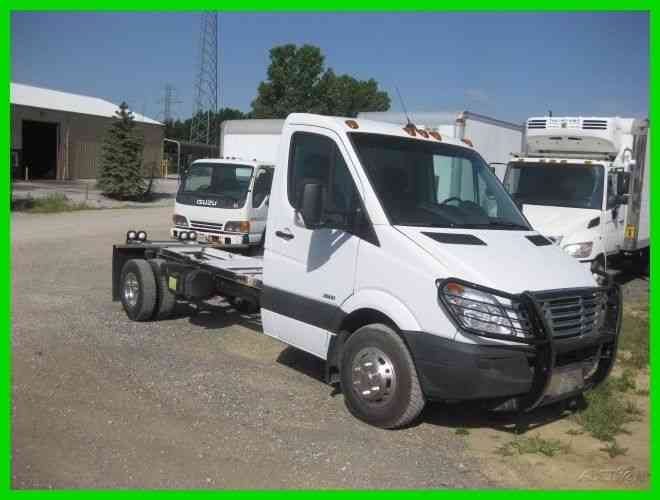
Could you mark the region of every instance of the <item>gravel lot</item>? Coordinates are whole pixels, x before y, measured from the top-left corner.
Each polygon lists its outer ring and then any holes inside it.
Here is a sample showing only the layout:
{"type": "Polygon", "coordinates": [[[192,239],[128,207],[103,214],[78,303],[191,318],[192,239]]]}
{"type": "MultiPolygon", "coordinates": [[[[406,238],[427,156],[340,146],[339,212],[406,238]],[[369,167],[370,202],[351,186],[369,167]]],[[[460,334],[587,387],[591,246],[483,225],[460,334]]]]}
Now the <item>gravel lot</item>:
{"type": "Polygon", "coordinates": [[[123,487],[174,488],[363,488],[489,487],[477,461],[464,453],[463,440],[433,417],[433,408],[419,426],[400,431],[385,431],[369,427],[352,418],[344,408],[342,397],[320,381],[322,365],[315,358],[285,346],[261,334],[258,317],[240,316],[218,303],[210,311],[191,317],[184,308],[176,319],[157,323],[138,324],[128,321],[119,303],[111,302],[111,244],[123,239],[127,227],[146,228],[152,237],[166,237],[171,208],[90,211],[41,215],[16,214],[12,216],[12,448],[12,487],[17,488],[100,488],[123,487]]]}

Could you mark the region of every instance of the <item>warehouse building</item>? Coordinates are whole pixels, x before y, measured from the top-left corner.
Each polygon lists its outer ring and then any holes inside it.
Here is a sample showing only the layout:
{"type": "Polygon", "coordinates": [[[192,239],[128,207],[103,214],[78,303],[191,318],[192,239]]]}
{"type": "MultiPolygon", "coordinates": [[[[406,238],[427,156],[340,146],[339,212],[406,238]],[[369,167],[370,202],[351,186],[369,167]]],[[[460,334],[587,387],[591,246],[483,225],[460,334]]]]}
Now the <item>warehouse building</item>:
{"type": "MultiPolygon", "coordinates": [[[[11,82],[10,94],[11,116],[11,147],[12,177],[38,179],[85,179],[98,177],[103,142],[118,105],[99,98],[73,94],[11,82]]],[[[164,134],[164,124],[134,112],[137,131],[144,139],[143,163],[145,176],[161,174],[162,147],[164,134]]]]}

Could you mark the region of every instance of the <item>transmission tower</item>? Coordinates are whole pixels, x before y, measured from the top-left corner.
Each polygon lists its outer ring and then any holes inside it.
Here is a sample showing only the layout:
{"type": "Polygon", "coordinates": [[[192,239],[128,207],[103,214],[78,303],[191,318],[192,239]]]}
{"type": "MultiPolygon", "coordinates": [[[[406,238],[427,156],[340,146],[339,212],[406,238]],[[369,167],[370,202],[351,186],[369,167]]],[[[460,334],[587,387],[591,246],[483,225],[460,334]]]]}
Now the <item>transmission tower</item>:
{"type": "Polygon", "coordinates": [[[207,11],[202,13],[200,38],[199,45],[197,74],[194,87],[193,115],[192,119],[190,141],[209,144],[217,144],[219,138],[216,130],[213,130],[213,117],[218,111],[218,93],[218,17],[217,12],[207,11]]]}
{"type": "Polygon", "coordinates": [[[157,102],[162,105],[162,113],[163,121],[166,122],[172,120],[173,105],[183,101],[176,99],[176,90],[174,86],[170,84],[166,84],[164,88],[164,93],[162,98],[157,102]]]}

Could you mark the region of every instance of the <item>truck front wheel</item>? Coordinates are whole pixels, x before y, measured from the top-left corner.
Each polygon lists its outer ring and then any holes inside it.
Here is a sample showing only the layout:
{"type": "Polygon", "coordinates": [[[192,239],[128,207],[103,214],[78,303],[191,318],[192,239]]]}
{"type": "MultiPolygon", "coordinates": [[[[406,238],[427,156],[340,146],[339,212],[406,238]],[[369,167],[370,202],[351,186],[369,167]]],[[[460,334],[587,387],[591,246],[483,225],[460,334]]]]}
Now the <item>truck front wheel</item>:
{"type": "Polygon", "coordinates": [[[410,352],[401,338],[392,328],[383,324],[373,324],[362,327],[350,336],[344,347],[341,362],[341,385],[347,408],[355,417],[372,425],[384,428],[399,428],[411,423],[420,413],[425,405],[425,401],[410,352]]]}
{"type": "Polygon", "coordinates": [[[121,301],[124,309],[128,317],[134,321],[146,321],[152,318],[156,306],[157,296],[157,287],[153,270],[150,264],[145,259],[133,259],[126,262],[122,269],[120,285],[121,285],[121,301]]]}

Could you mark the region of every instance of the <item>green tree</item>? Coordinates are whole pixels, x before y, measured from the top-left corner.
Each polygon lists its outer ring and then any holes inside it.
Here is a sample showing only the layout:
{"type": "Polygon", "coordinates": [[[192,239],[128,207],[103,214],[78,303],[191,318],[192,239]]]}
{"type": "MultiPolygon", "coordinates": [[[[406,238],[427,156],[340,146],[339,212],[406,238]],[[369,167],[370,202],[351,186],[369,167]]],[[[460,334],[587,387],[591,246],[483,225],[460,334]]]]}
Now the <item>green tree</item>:
{"type": "Polygon", "coordinates": [[[106,134],[102,151],[100,175],[98,181],[98,186],[105,195],[120,199],[134,199],[140,197],[145,193],[146,189],[142,168],[143,139],[136,131],[134,118],[126,103],[122,102],[119,108],[115,113],[114,120],[106,134]]]}
{"type": "Polygon", "coordinates": [[[267,71],[268,79],[259,84],[257,97],[252,101],[252,115],[256,118],[284,118],[292,112],[305,112],[354,117],[361,111],[384,111],[389,109],[390,101],[388,94],[383,91],[379,91],[377,82],[372,78],[366,81],[358,80],[349,75],[336,75],[331,68],[325,69],[323,55],[318,47],[307,45],[298,47],[292,43],[272,48],[270,52],[270,64],[267,71]]]}
{"type": "MultiPolygon", "coordinates": [[[[184,120],[177,119],[175,120],[169,120],[165,122],[165,137],[171,139],[186,141],[190,141],[190,131],[192,122],[192,118],[188,118],[184,120]]],[[[231,108],[222,108],[216,113],[212,113],[211,120],[213,140],[216,145],[219,138],[220,127],[223,121],[228,120],[242,119],[248,116],[240,110],[231,108]]]]}

